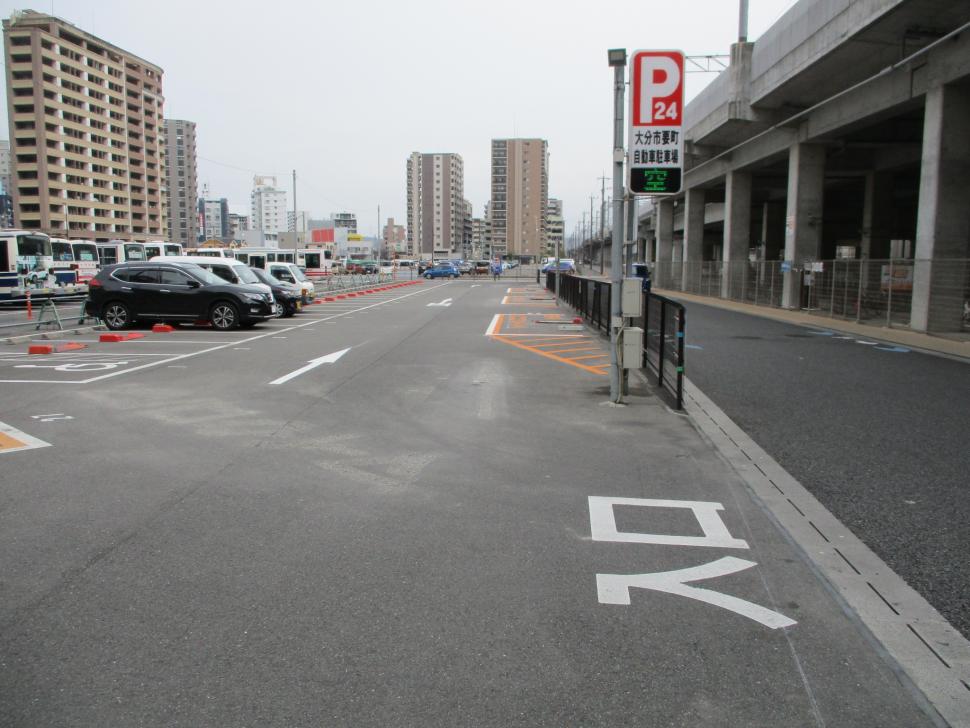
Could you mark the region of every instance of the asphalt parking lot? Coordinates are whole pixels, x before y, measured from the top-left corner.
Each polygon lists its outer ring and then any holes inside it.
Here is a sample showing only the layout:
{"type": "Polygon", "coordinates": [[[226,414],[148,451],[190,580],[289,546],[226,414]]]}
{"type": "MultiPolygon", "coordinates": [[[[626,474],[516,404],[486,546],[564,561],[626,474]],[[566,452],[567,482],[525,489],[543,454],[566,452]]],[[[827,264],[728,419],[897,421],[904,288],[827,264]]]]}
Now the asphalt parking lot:
{"type": "Polygon", "coordinates": [[[74,336],[84,349],[30,356],[25,343],[5,346],[0,367],[0,464],[6,465],[0,513],[0,576],[7,596],[0,605],[0,725],[496,725],[906,725],[939,725],[935,710],[871,639],[696,426],[641,384],[625,408],[607,408],[602,339],[574,325],[545,293],[522,282],[463,281],[419,284],[311,306],[296,317],[229,333],[191,327],[110,343],[74,336]]]}

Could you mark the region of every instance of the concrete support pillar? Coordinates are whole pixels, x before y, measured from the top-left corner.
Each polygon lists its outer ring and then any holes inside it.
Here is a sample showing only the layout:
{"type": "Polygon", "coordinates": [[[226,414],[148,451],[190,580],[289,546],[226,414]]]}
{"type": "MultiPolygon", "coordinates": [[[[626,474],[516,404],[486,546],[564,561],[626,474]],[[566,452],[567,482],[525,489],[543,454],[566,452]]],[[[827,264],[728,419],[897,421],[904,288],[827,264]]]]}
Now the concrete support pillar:
{"type": "Polygon", "coordinates": [[[825,162],[825,148],[821,146],[796,143],[790,148],[789,159],[785,241],[785,260],[790,263],[791,270],[784,274],[782,304],[783,308],[800,308],[801,272],[807,262],[817,260],[821,242],[825,162]]]}
{"type": "Polygon", "coordinates": [[[673,199],[662,199],[656,203],[656,220],[655,224],[656,236],[656,261],[654,283],[657,287],[669,287],[673,257],[674,205],[673,199]]]}
{"type": "Polygon", "coordinates": [[[750,172],[732,171],[726,175],[726,190],[724,214],[723,247],[723,259],[724,263],[721,282],[721,296],[725,298],[739,298],[742,292],[743,275],[750,247],[752,178],[750,172]]]}
{"type": "Polygon", "coordinates": [[[891,215],[887,214],[892,208],[892,175],[884,172],[870,172],[866,174],[862,221],[862,231],[860,243],[860,257],[864,259],[881,259],[888,258],[890,253],[891,215]]]}
{"type": "Polygon", "coordinates": [[[967,143],[966,131],[970,126],[970,92],[965,87],[942,86],[926,91],[919,200],[916,239],[916,248],[910,325],[915,331],[960,331],[965,296],[966,258],[970,253],[970,193],[967,182],[970,177],[970,147],[967,143]]]}
{"type": "Polygon", "coordinates": [[[682,291],[699,291],[701,265],[703,260],[705,197],[705,191],[701,187],[686,190],[685,197],[683,258],[683,270],[682,291]]]}

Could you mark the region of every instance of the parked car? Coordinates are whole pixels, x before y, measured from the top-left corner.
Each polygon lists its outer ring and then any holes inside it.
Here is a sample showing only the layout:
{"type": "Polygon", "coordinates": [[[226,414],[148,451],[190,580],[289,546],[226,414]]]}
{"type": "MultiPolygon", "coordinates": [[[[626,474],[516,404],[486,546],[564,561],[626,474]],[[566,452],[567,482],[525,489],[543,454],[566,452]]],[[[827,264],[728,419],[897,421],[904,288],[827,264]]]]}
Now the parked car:
{"type": "Polygon", "coordinates": [[[208,321],[214,328],[225,330],[251,326],[274,316],[273,295],[264,284],[253,285],[229,283],[202,267],[189,263],[152,261],[122,263],[106,266],[91,280],[85,306],[86,315],[99,318],[112,330],[123,329],[140,320],[183,322],[208,321]]]}
{"type": "Polygon", "coordinates": [[[303,303],[303,292],[301,288],[293,283],[282,281],[260,268],[251,268],[261,283],[268,285],[271,289],[274,297],[278,315],[282,317],[291,317],[298,311],[302,309],[303,303]]]}
{"type": "Polygon", "coordinates": [[[165,262],[190,263],[205,269],[227,282],[242,285],[253,285],[259,287],[272,296],[271,288],[260,282],[247,264],[234,258],[229,257],[202,255],[185,255],[181,256],[159,256],[151,258],[151,262],[165,262]]]}
{"type": "Polygon", "coordinates": [[[461,273],[458,267],[452,263],[440,263],[425,271],[424,276],[426,279],[441,278],[459,278],[461,273]]]}
{"type": "Polygon", "coordinates": [[[457,267],[462,275],[469,274],[472,272],[472,265],[470,262],[462,260],[457,263],[457,267]]]}
{"type": "Polygon", "coordinates": [[[486,275],[490,272],[490,268],[491,264],[489,260],[476,260],[472,265],[472,272],[477,275],[486,275]]]}
{"type": "Polygon", "coordinates": [[[363,274],[377,273],[379,269],[378,264],[376,260],[347,260],[345,267],[348,273],[363,274]]]}
{"type": "Polygon", "coordinates": [[[303,303],[307,304],[315,298],[315,286],[300,269],[295,263],[278,262],[276,263],[268,263],[266,267],[267,272],[272,276],[284,282],[292,284],[300,288],[302,297],[303,303]]]}
{"type": "MultiPolygon", "coordinates": [[[[560,259],[558,270],[562,272],[576,273],[576,269],[573,260],[569,259],[560,259]]],[[[557,269],[555,260],[546,264],[541,269],[541,273],[555,272],[557,269]]]]}

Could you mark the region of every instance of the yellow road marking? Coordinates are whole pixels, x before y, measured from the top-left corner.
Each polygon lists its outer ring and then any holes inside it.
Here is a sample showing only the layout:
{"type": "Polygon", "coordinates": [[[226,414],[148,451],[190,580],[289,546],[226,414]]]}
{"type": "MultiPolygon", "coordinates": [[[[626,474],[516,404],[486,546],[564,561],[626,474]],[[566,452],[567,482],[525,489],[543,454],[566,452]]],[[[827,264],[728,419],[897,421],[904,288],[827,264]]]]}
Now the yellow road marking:
{"type": "Polygon", "coordinates": [[[535,353],[546,358],[579,368],[597,375],[606,375],[600,368],[585,365],[564,357],[544,351],[540,349],[523,344],[518,341],[506,338],[500,335],[495,335],[492,337],[518,348],[535,353]]]}
{"type": "Polygon", "coordinates": [[[0,454],[50,446],[50,444],[26,434],[4,423],[0,422],[0,454]]]}
{"type": "Polygon", "coordinates": [[[24,446],[27,444],[4,433],[0,432],[0,450],[4,450],[14,448],[19,448],[24,446]]]}

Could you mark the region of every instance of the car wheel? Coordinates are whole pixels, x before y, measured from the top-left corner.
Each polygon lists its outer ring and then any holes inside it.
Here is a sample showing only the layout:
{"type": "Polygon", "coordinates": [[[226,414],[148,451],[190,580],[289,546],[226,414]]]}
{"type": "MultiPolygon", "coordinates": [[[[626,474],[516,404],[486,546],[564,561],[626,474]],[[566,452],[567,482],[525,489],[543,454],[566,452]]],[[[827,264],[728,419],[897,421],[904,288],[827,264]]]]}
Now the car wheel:
{"type": "Polygon", "coordinates": [[[106,305],[103,310],[101,318],[109,329],[114,330],[124,329],[131,324],[131,315],[127,306],[120,302],[113,302],[106,305]]]}
{"type": "Polygon", "coordinates": [[[433,277],[429,274],[425,274],[425,278],[430,280],[433,277]]]}
{"type": "Polygon", "coordinates": [[[456,275],[452,274],[450,277],[453,279],[457,279],[459,277],[456,275]]]}
{"type": "Polygon", "coordinates": [[[213,306],[210,316],[210,320],[213,327],[220,330],[230,330],[239,327],[239,317],[237,309],[232,303],[226,302],[219,302],[213,306]]]}
{"type": "Polygon", "coordinates": [[[274,303],[273,313],[275,317],[283,317],[286,315],[286,311],[283,305],[278,302],[274,303]]]}

